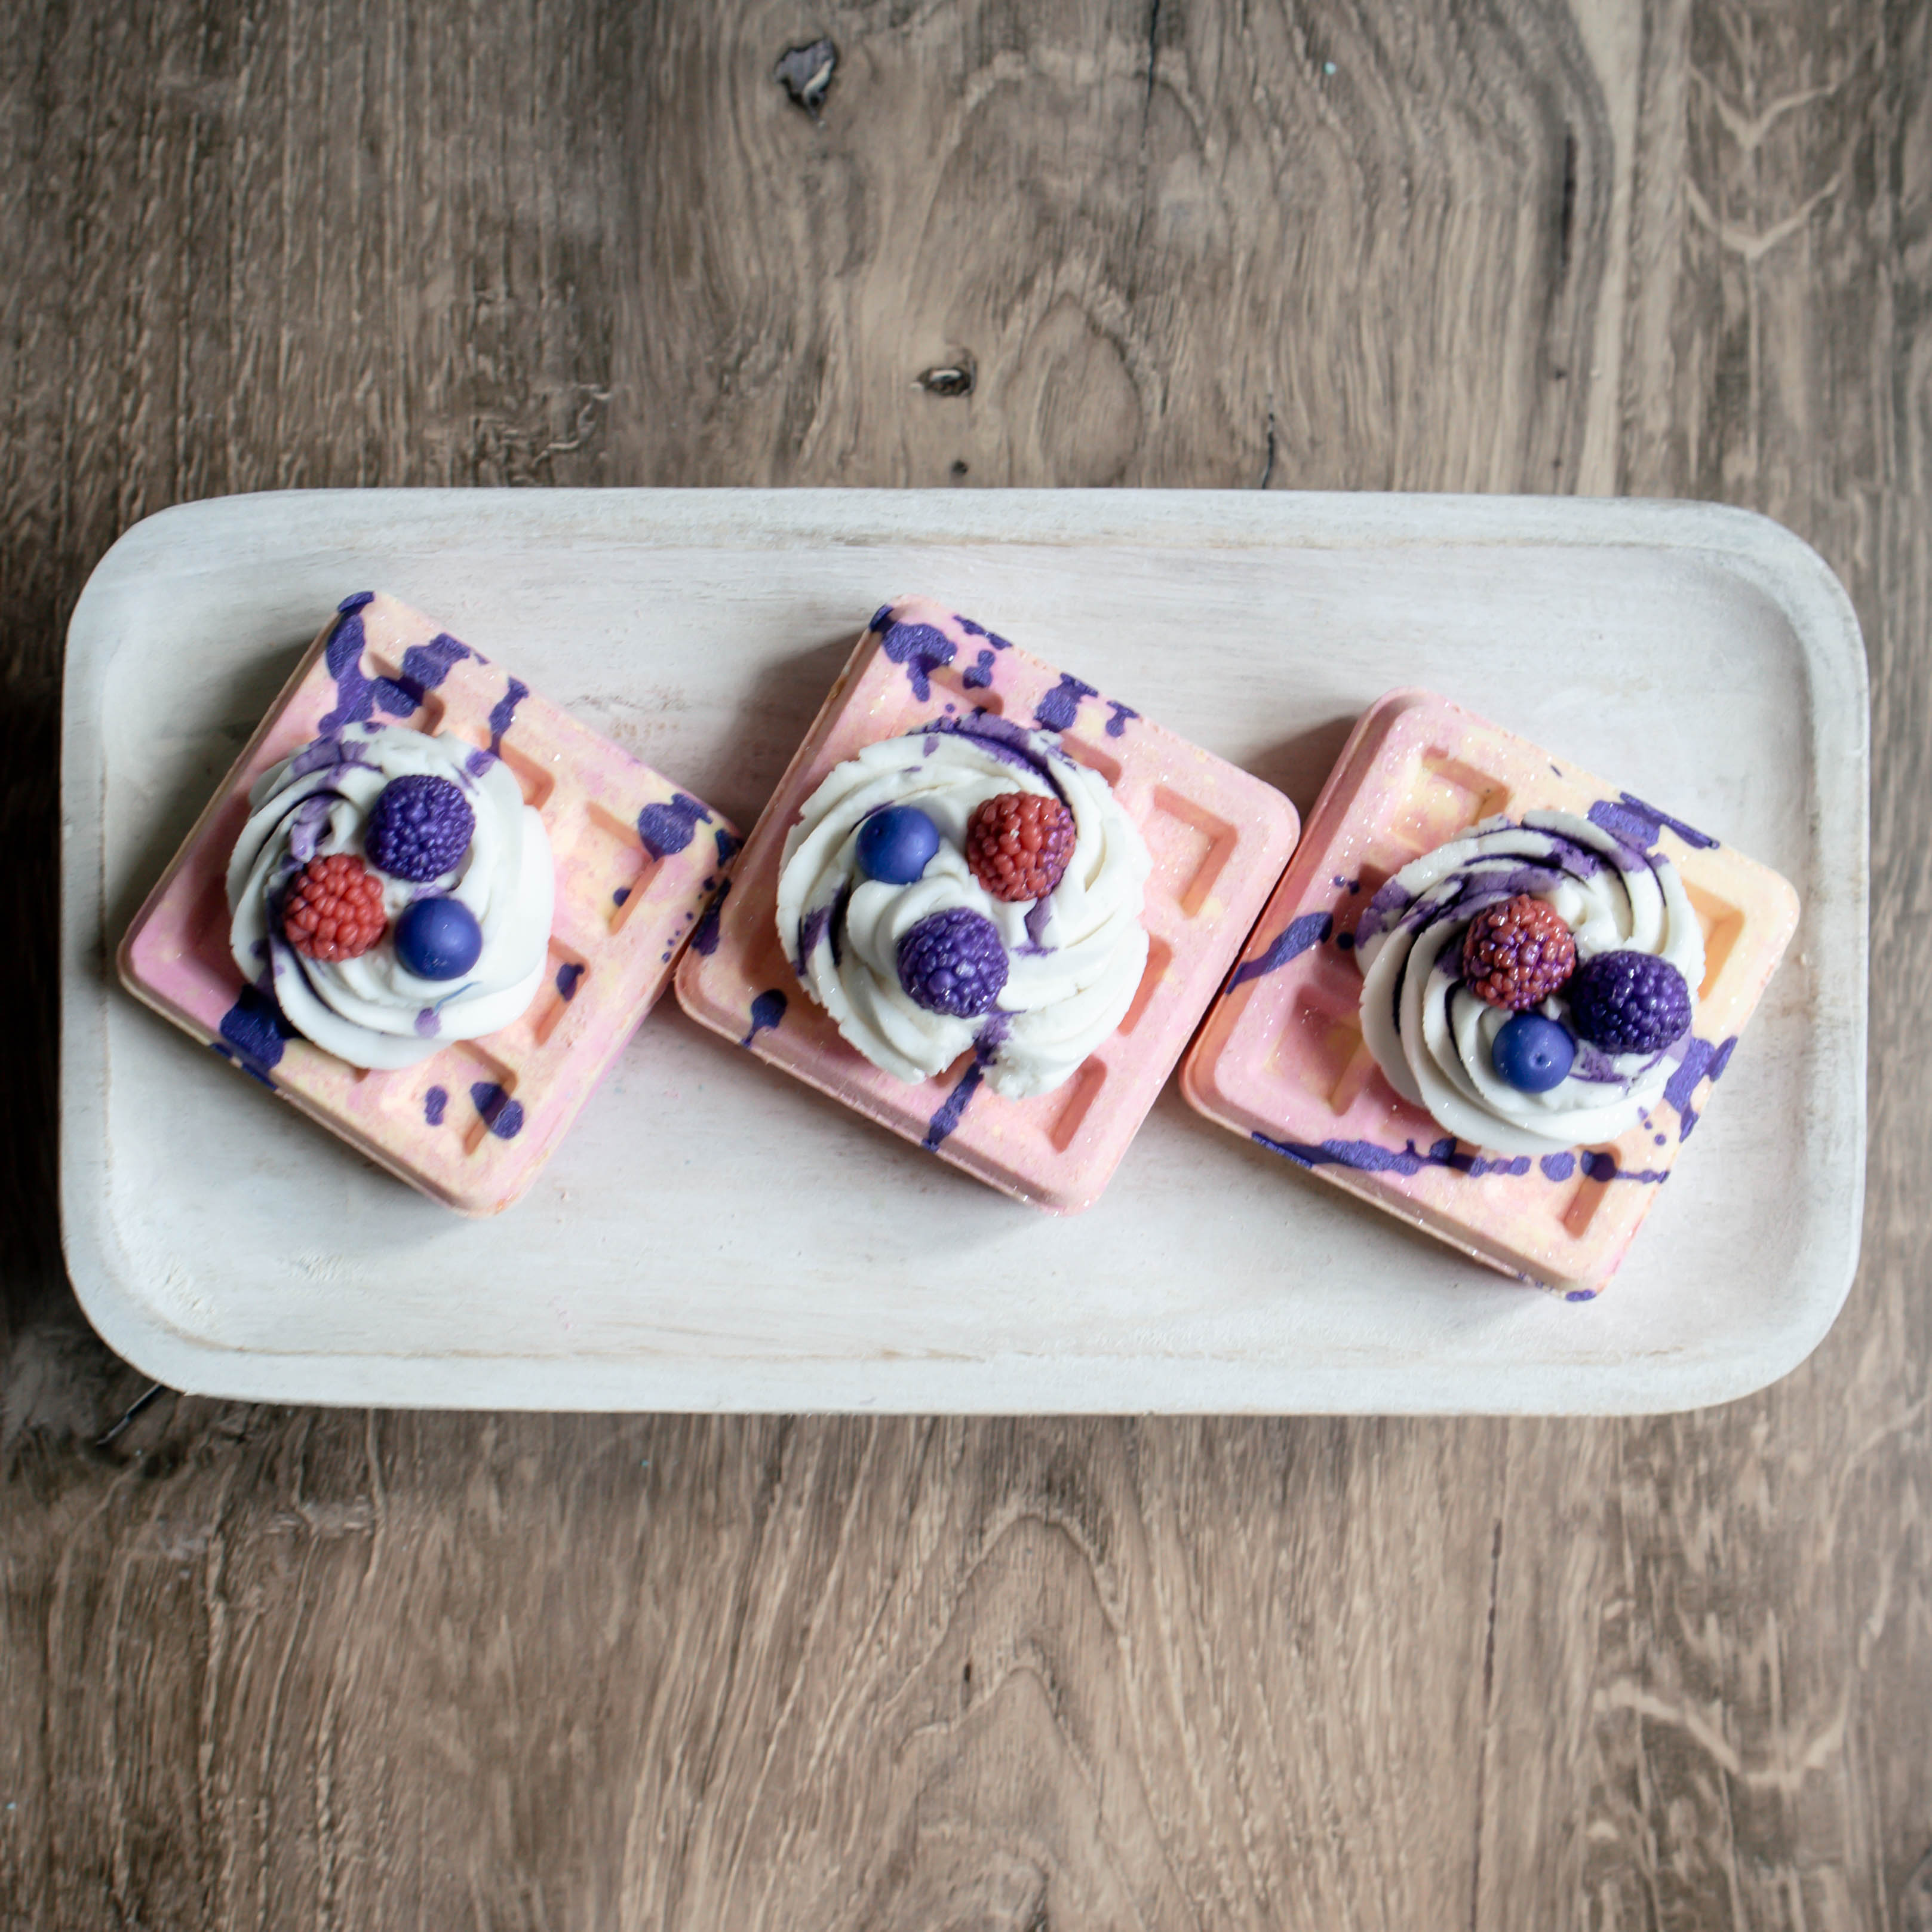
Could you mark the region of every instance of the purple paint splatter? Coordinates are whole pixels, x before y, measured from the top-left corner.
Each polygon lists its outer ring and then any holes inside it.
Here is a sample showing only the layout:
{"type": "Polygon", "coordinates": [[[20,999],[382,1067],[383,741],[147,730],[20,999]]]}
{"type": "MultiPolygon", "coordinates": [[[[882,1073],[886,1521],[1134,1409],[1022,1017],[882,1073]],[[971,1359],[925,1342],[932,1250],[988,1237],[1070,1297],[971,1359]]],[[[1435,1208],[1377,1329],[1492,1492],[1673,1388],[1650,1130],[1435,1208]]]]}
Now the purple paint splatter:
{"type": "Polygon", "coordinates": [[[930,672],[952,662],[956,650],[952,642],[934,626],[890,622],[883,632],[882,647],[889,659],[904,667],[915,696],[922,702],[931,698],[930,672]]]}
{"type": "MultiPolygon", "coordinates": [[[[1399,1150],[1363,1140],[1328,1139],[1317,1144],[1278,1141],[1257,1131],[1251,1134],[1254,1142],[1308,1168],[1334,1164],[1360,1172],[1412,1175],[1430,1166],[1440,1167],[1478,1178],[1491,1173],[1518,1178],[1530,1172],[1531,1156],[1492,1159],[1460,1151],[1454,1138],[1441,1139],[1422,1152],[1411,1139],[1399,1150]]],[[[1586,1174],[1592,1180],[1622,1179],[1642,1184],[1660,1184],[1669,1177],[1662,1172],[1618,1170],[1612,1156],[1585,1152],[1581,1159],[1586,1174]]],[[[1567,1153],[1544,1156],[1540,1165],[1546,1177],[1555,1181],[1568,1178],[1572,1156],[1567,1153]]]]}
{"type": "Polygon", "coordinates": [[[653,857],[660,860],[685,850],[691,844],[699,821],[710,822],[710,812],[699,801],[679,791],[668,802],[655,803],[644,808],[638,816],[637,829],[644,845],[653,857]]]}
{"type": "Polygon", "coordinates": [[[691,944],[694,951],[707,957],[714,953],[719,942],[722,910],[731,890],[732,881],[728,879],[720,886],[706,907],[692,934],[691,944]]]}
{"type": "Polygon", "coordinates": [[[442,685],[455,663],[471,655],[468,647],[446,633],[440,633],[425,644],[411,646],[405,652],[399,679],[379,681],[404,701],[400,705],[379,698],[385,709],[404,716],[421,707],[427,692],[442,685]]]}
{"type": "Polygon", "coordinates": [[[509,1097],[502,1085],[494,1082],[478,1082],[470,1087],[470,1099],[492,1135],[506,1140],[514,1138],[524,1124],[524,1112],[520,1104],[509,1097]]]}
{"type": "Polygon", "coordinates": [[[1076,721],[1079,703],[1083,698],[1099,696],[1095,689],[1070,674],[1062,674],[1058,684],[1041,699],[1035,710],[1035,720],[1042,729],[1062,731],[1071,728],[1076,721]]]}
{"type": "Polygon", "coordinates": [[[1692,1102],[1696,1087],[1707,1076],[1714,1084],[1722,1076],[1738,1042],[1735,1035],[1717,1046],[1694,1036],[1686,1042],[1683,1059],[1666,1084],[1663,1096],[1680,1115],[1679,1142],[1689,1138],[1700,1117],[1692,1102]]]}
{"type": "Polygon", "coordinates": [[[440,1085],[434,1085],[428,1089],[424,1096],[424,1119],[430,1126],[440,1126],[442,1122],[448,1098],[448,1091],[440,1085]]]}
{"type": "Polygon", "coordinates": [[[1330,938],[1333,927],[1333,915],[1327,911],[1306,913],[1292,921],[1262,956],[1237,968],[1229,982],[1229,990],[1275,970],[1296,957],[1330,938]]]}
{"type": "Polygon", "coordinates": [[[1589,808],[1588,819],[1626,844],[1647,853],[1657,844],[1661,829],[1667,827],[1694,849],[1715,849],[1720,842],[1649,806],[1628,793],[1621,793],[1618,802],[1599,801],[1589,808]]]}
{"type": "Polygon", "coordinates": [[[955,613],[955,620],[965,633],[971,636],[984,638],[994,652],[1012,648],[1009,641],[998,634],[991,632],[969,618],[955,613]]]}
{"type": "Polygon", "coordinates": [[[512,725],[516,710],[522,700],[530,695],[529,687],[513,676],[508,680],[505,695],[492,710],[488,721],[491,734],[490,750],[493,754],[500,754],[502,740],[512,725]]]}
{"type": "Polygon", "coordinates": [[[340,619],[325,649],[325,664],[336,686],[337,705],[319,721],[319,735],[338,731],[350,723],[365,722],[371,716],[375,695],[360,666],[364,644],[364,630],[358,605],[340,619]]]}
{"type": "Polygon", "coordinates": [[[984,1078],[984,1068],[976,1057],[932,1117],[920,1144],[928,1151],[936,1151],[958,1127],[974,1095],[984,1078]]]}
{"type": "Polygon", "coordinates": [[[751,1027],[740,1044],[749,1048],[760,1031],[776,1028],[782,1020],[788,1004],[784,993],[774,988],[755,995],[750,1009],[751,1027]]]}
{"type": "Polygon", "coordinates": [[[272,996],[256,987],[246,985],[239,989],[235,1003],[218,1022],[218,1033],[230,1045],[242,1069],[272,1087],[267,1074],[283,1058],[286,1040],[299,1036],[272,996]]]}

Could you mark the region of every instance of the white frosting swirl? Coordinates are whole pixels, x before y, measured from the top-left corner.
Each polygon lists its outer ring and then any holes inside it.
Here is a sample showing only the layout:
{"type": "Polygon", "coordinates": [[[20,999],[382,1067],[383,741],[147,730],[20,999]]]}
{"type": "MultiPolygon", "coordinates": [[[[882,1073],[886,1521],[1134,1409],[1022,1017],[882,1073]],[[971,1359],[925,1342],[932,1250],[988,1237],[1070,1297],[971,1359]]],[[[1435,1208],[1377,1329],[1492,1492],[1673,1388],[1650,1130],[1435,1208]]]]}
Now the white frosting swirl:
{"type": "Polygon", "coordinates": [[[1048,736],[980,716],[872,744],[830,772],[806,802],[784,843],[777,899],[778,933],[808,993],[834,1018],[844,1038],[876,1066],[908,1083],[935,1076],[970,1049],[976,1051],[988,1085],[1008,1099],[1043,1094],[1063,1083],[1120,1023],[1143,977],[1148,945],[1140,916],[1150,860],[1143,840],[1101,777],[1070,759],[1048,736]],[[968,820],[982,802],[1016,790],[1061,798],[1074,815],[1076,848],[1060,885],[1039,901],[1008,903],[994,898],[972,874],[964,852],[968,820]],[[896,958],[901,938],[920,920],[950,908],[966,908],[992,921],[1008,955],[1009,976],[992,1011],[970,1019],[932,1012],[914,1003],[899,982],[896,958]],[[862,821],[879,808],[916,806],[938,826],[940,845],[919,880],[902,886],[869,879],[857,865],[855,837],[862,821]]]}
{"type": "Polygon", "coordinates": [[[313,1043],[358,1068],[393,1070],[420,1063],[451,1040],[475,1039],[510,1024],[526,1010],[542,981],[554,909],[554,874],[549,840],[539,814],[525,804],[514,776],[497,760],[450,734],[433,736],[397,725],[366,722],[317,740],[265,772],[250,791],[250,815],[231,856],[227,879],[232,955],[245,977],[258,984],[272,974],[272,990],[288,1022],[313,1043]],[[364,829],[376,801],[391,780],[417,773],[444,778],[459,786],[475,812],[475,834],[460,862],[436,880],[418,884],[376,872],[392,929],[371,950],[354,959],[324,962],[298,954],[282,935],[278,908],[283,886],[311,859],[344,851],[364,858],[364,829]],[[403,968],[392,940],[394,917],[415,899],[446,896],[462,901],[479,921],[482,950],[472,970],[455,982],[423,980],[403,968]]]}
{"type": "MultiPolygon", "coordinates": [[[[1551,904],[1571,929],[1580,964],[1603,952],[1636,950],[1663,958],[1678,970],[1694,996],[1705,970],[1702,932],[1673,863],[1660,853],[1638,851],[1586,820],[1567,813],[1528,812],[1520,824],[1499,818],[1410,862],[1378,890],[1358,925],[1355,957],[1364,974],[1360,1013],[1364,1038],[1377,1063],[1396,1090],[1461,1140],[1507,1153],[1538,1154],[1612,1141],[1628,1130],[1660,1095],[1684,1048],[1682,1040],[1656,1053],[1609,1054],[1579,1040],[1571,1072],[1548,1091],[1528,1094],[1508,1084],[1493,1070],[1491,1044],[1512,1013],[1484,1002],[1461,981],[1461,952],[1466,927],[1480,911],[1523,893],[1551,904]]],[[[1559,992],[1535,1010],[1567,1025],[1568,1004],[1559,992]]]]}

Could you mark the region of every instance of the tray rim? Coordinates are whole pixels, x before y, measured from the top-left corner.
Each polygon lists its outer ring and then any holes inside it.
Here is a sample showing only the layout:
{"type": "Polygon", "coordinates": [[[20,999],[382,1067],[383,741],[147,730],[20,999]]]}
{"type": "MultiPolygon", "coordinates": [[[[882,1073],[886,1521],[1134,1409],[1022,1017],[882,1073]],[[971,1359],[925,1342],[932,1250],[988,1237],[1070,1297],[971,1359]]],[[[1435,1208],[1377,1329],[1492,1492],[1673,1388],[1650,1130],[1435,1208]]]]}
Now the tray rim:
{"type": "Polygon", "coordinates": [[[1869,872],[1869,705],[1866,658],[1856,614],[1838,578],[1809,544],[1767,517],[1724,505],[1655,500],[1193,490],[346,490],[255,493],[169,507],[133,526],[95,566],[70,620],[62,697],[60,1198],[63,1246],[78,1299],[95,1328],[128,1360],[172,1388],[244,1399],[414,1407],[797,1411],[797,1376],[810,1371],[814,1412],[1501,1414],[1665,1413],[1742,1398],[1796,1369],[1828,1333],[1847,1297],[1858,1259],[1865,1180],[1869,872]],[[103,1204],[106,1165],[104,1110],[86,1102],[105,1077],[104,796],[100,692],[122,641],[112,629],[115,605],[151,563],[236,512],[260,520],[261,542],[299,541],[320,520],[376,545],[408,524],[413,553],[472,548],[496,530],[552,526],[569,543],[716,547],[993,544],[1299,549],[1628,548],[1700,554],[1748,581],[1784,614],[1802,649],[1812,718],[1836,726],[1841,783],[1810,794],[1814,848],[1856,853],[1850,878],[1832,884],[1838,916],[1819,922],[1816,971],[1856,990],[1816,1092],[1844,1134],[1845,1180],[1812,1220],[1798,1273],[1817,1283],[1784,1328],[1734,1358],[1649,1364],[1656,1387],[1636,1397],[1613,1370],[1594,1364],[1538,1367],[1539,1382],[1574,1387],[1576,1400],[1513,1400],[1486,1376],[1480,1401],[1460,1399],[1446,1378],[1443,1399],[1388,1400],[1385,1370],[1340,1362],[1304,1375],[1298,1400],[1283,1404],[1279,1370],[1221,1359],[1212,1400],[1177,1400],[1172,1362],[1108,1357],[990,1355],[972,1363],[804,1357],[713,1364],[560,1357],[286,1354],[216,1345],[172,1328],[142,1296],[103,1204]],[[428,1388],[436,1364],[455,1368],[453,1388],[428,1388]],[[1106,1399],[1070,1403],[1066,1392],[1091,1386],[1106,1399]]]}

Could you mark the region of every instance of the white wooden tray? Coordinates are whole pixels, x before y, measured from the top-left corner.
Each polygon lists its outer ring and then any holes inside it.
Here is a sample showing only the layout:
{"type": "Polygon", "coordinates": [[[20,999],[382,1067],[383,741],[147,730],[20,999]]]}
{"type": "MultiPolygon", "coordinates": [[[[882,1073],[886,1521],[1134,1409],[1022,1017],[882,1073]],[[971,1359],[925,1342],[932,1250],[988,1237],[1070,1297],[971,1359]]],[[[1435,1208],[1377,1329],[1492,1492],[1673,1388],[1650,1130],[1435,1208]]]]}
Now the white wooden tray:
{"type": "Polygon", "coordinates": [[[1867,710],[1862,640],[1844,593],[1814,553],[1770,522],[1714,506],[1560,500],[1152,493],[422,492],[262,495],[170,509],[130,532],[96,570],[71,625],[65,694],[62,1196],[69,1265],[89,1317],[127,1358],[175,1387],[258,1399],[375,1404],[704,1410],[1630,1412],[1720,1402],[1782,1376],[1814,1348],[1841,1306],[1857,1258],[1864,1153],[1867,710]],[[1354,715],[1394,685],[1435,686],[1778,867],[1804,898],[1801,932],[1673,1181],[1606,1295],[1575,1306],[1502,1282],[1192,1115],[1171,1085],[1097,1208],[1060,1222],[1022,1210],[690,1025],[668,1001],[650,1019],[529,1198],[496,1222],[466,1223],[382,1175],[112,987],[111,946],[322,616],[348,591],[380,586],[412,602],[748,826],[867,614],[896,592],[934,594],[1310,802],[1354,715]]]}

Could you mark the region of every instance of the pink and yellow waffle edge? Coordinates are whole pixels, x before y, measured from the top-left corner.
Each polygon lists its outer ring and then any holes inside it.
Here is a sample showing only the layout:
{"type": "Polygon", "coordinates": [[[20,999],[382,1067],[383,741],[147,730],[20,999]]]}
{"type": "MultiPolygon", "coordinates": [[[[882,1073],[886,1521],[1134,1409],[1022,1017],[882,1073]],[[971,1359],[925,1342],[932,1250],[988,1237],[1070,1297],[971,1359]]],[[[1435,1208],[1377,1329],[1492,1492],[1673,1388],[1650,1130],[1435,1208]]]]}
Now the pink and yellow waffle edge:
{"type": "Polygon", "coordinates": [[[1311,814],[1305,836],[1182,1069],[1184,1094],[1207,1117],[1501,1270],[1580,1300],[1594,1296],[1614,1273],[1669,1175],[1796,928],[1799,906],[1793,888],[1773,871],[1432,693],[1400,690],[1382,698],[1358,722],[1311,814]],[[1674,861],[1703,932],[1706,962],[1688,1048],[1658,1106],[1616,1142],[1542,1157],[1496,1156],[1456,1141],[1389,1085],[1364,1044],[1359,1021],[1361,976],[1352,954],[1356,921],[1384,879],[1484,819],[1535,810],[1570,812],[1674,861]]]}
{"type": "Polygon", "coordinates": [[[460,1212],[485,1216],[509,1206],[530,1184],[593,1088],[659,996],[737,844],[735,830],[718,814],[410,608],[386,596],[363,593],[345,600],[301,663],[133,922],[117,956],[120,978],[135,995],[398,1177],[460,1212]],[[368,718],[457,736],[502,759],[544,821],[555,859],[556,899],[545,980],[521,1018],[483,1039],[450,1044],[416,1066],[391,1072],[361,1071],[292,1034],[268,999],[244,984],[230,950],[225,875],[254,782],[266,769],[329,728],[368,718]]]}
{"type": "Polygon", "coordinates": [[[940,605],[908,597],[883,606],[857,644],[746,844],[724,902],[678,968],[678,998],[695,1019],[992,1186],[1055,1214],[1090,1206],[1112,1176],[1294,848],[1299,827],[1294,807],[1275,789],[940,605]],[[937,718],[977,711],[1054,734],[1068,755],[1101,774],[1146,842],[1154,862],[1143,909],[1150,949],[1144,979],[1119,1028],[1052,1093],[1015,1102],[980,1086],[970,1055],[931,1081],[905,1084],[872,1066],[801,988],[775,929],[776,891],[783,843],[802,804],[832,768],[874,741],[914,733],[937,718]]]}

